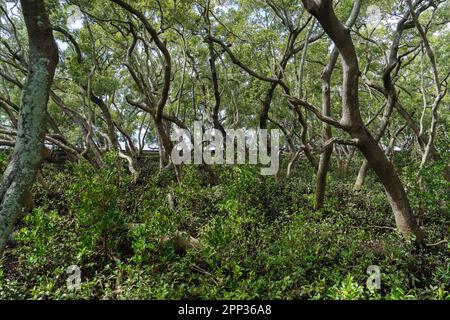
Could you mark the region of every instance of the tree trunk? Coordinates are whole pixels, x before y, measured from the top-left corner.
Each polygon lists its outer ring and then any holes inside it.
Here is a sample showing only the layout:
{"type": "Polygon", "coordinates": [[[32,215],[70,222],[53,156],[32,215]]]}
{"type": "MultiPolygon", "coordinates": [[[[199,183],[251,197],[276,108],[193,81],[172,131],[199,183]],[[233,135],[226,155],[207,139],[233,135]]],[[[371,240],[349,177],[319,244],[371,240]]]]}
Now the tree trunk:
{"type": "Polygon", "coordinates": [[[423,234],[418,226],[409,204],[409,202],[402,184],[394,168],[377,142],[367,130],[361,118],[359,107],[358,87],[360,74],[356,52],[349,30],[338,20],[334,11],[332,0],[302,0],[305,7],[311,14],[315,16],[327,34],[335,44],[342,58],[343,72],[343,81],[342,116],[340,122],[335,124],[350,134],[357,146],[363,154],[383,185],[389,202],[393,212],[398,230],[405,236],[415,236],[417,242],[423,242],[423,234]]]}
{"type": "MultiPolygon", "coordinates": [[[[325,149],[323,153],[321,154],[318,166],[314,209],[318,210],[322,208],[325,200],[326,182],[329,165],[333,150],[333,145],[329,145],[325,149]]],[[[334,46],[330,56],[329,60],[322,73],[322,113],[326,116],[331,116],[331,93],[330,95],[331,77],[339,55],[338,49],[334,46]]],[[[354,3],[352,11],[346,24],[350,29],[355,22],[361,7],[361,0],[359,0],[354,3]]],[[[323,138],[325,142],[332,138],[332,132],[331,127],[325,123],[323,125],[323,138]]]]}
{"type": "Polygon", "coordinates": [[[360,191],[365,181],[366,176],[369,169],[370,168],[369,163],[366,158],[364,160],[358,172],[358,174],[354,184],[353,189],[355,191],[360,191]]]}
{"type": "Polygon", "coordinates": [[[22,94],[22,104],[19,115],[17,140],[12,158],[4,174],[0,189],[0,255],[3,251],[13,228],[15,221],[20,213],[23,202],[32,185],[42,160],[44,139],[46,131],[46,112],[50,88],[58,60],[58,51],[53,36],[51,27],[43,0],[21,0],[22,9],[29,39],[29,67],[27,81],[22,94]]]}
{"type": "MultiPolygon", "coordinates": [[[[326,184],[327,175],[333,149],[333,145],[328,145],[320,157],[317,173],[317,177],[314,209],[317,210],[322,209],[325,198],[326,184]]],[[[331,116],[331,101],[330,86],[332,73],[337,61],[338,55],[338,50],[334,46],[328,62],[322,73],[322,113],[327,116],[331,116]]],[[[323,138],[325,142],[332,138],[332,132],[331,127],[325,123],[323,125],[323,138]]]]}
{"type": "Polygon", "coordinates": [[[392,164],[387,157],[385,153],[380,147],[377,141],[367,132],[366,137],[362,139],[361,144],[359,148],[367,160],[369,166],[374,170],[384,187],[387,198],[394,214],[396,224],[399,231],[405,235],[414,235],[417,242],[423,242],[423,233],[417,224],[411,208],[404,188],[392,164]]]}

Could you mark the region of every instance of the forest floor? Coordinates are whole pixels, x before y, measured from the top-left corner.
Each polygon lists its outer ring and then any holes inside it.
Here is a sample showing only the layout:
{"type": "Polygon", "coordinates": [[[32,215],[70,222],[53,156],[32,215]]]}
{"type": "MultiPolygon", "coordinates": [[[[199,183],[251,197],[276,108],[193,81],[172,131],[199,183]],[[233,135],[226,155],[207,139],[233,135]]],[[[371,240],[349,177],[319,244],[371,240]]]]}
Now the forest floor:
{"type": "Polygon", "coordinates": [[[440,243],[430,247],[417,247],[411,239],[403,239],[396,231],[393,216],[381,186],[370,173],[362,192],[352,192],[352,183],[357,167],[344,174],[334,167],[329,177],[327,198],[324,209],[312,211],[315,184],[313,171],[306,162],[299,162],[291,178],[285,178],[283,170],[278,178],[260,176],[258,168],[248,166],[214,167],[219,183],[208,185],[195,166],[184,168],[182,185],[174,183],[172,175],[158,175],[154,166],[144,171],[138,183],[133,183],[125,171],[118,172],[111,156],[110,165],[97,172],[86,166],[69,166],[61,171],[47,164],[43,171],[49,186],[47,191],[38,182],[34,189],[37,208],[24,216],[17,227],[0,267],[0,299],[327,299],[450,299],[449,287],[450,281],[449,243],[441,240],[449,238],[448,184],[435,177],[439,167],[431,168],[424,174],[423,185],[419,188],[413,168],[399,164],[399,168],[415,213],[429,243],[440,243]],[[381,288],[370,288],[366,285],[370,275],[366,272],[370,266],[379,266],[381,288]],[[73,288],[78,275],[74,270],[80,270],[81,286],[73,288]]]}

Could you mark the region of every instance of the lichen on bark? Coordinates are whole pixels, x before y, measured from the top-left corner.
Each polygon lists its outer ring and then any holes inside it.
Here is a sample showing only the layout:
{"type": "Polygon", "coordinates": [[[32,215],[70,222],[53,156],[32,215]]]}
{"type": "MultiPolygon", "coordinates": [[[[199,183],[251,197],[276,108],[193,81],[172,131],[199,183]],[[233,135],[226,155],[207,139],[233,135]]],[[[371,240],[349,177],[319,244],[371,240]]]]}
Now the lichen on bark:
{"type": "Polygon", "coordinates": [[[12,158],[4,173],[0,187],[0,257],[11,233],[15,222],[21,211],[23,201],[29,192],[42,159],[44,140],[46,129],[47,105],[49,97],[49,92],[58,60],[58,51],[53,36],[43,0],[22,0],[21,4],[29,40],[29,67],[27,80],[22,93],[22,101],[18,121],[16,142],[12,158]]]}

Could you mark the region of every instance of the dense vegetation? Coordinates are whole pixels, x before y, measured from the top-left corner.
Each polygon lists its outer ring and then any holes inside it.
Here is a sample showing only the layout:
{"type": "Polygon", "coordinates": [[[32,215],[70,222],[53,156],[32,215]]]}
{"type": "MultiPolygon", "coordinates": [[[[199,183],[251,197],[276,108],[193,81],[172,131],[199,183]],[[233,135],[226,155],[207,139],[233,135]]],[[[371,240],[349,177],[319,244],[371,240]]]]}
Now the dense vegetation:
{"type": "Polygon", "coordinates": [[[0,170],[3,175],[0,191],[0,299],[450,299],[449,220],[449,100],[446,89],[450,66],[450,4],[445,1],[386,1],[208,0],[170,1],[0,0],[0,170]],[[274,176],[260,175],[261,165],[173,164],[171,135],[171,124],[193,131],[194,121],[202,121],[203,129],[264,128],[281,130],[280,169],[274,176]],[[367,267],[375,265],[381,268],[381,288],[367,287],[367,267]],[[75,289],[68,286],[68,266],[77,266],[81,271],[81,286],[75,289]],[[35,77],[41,60],[48,59],[48,77],[35,77]],[[59,56],[43,57],[56,39],[59,56]],[[334,14],[352,31],[339,34],[340,27],[333,18],[334,14]],[[47,127],[39,126],[37,112],[47,113],[47,127]],[[43,158],[34,163],[29,153],[43,150],[43,158]],[[46,95],[49,103],[41,101],[39,94],[46,95]]]}
{"type": "MultiPolygon", "coordinates": [[[[404,241],[395,230],[392,216],[380,186],[371,176],[362,193],[354,194],[346,176],[334,172],[330,178],[330,194],[323,209],[313,212],[313,172],[306,163],[300,163],[295,175],[288,179],[277,180],[273,177],[263,177],[252,167],[243,166],[215,168],[220,176],[220,184],[205,187],[194,169],[185,173],[184,182],[189,188],[157,180],[152,170],[143,182],[134,185],[123,171],[119,179],[114,165],[96,173],[88,167],[75,166],[57,172],[49,166],[43,172],[53,177],[49,184],[50,192],[44,190],[38,183],[36,187],[37,207],[23,219],[14,235],[14,241],[3,259],[0,289],[1,298],[104,298],[175,299],[179,298],[228,299],[270,298],[275,299],[357,299],[374,298],[397,299],[449,299],[448,244],[418,249],[412,242],[404,241]],[[161,239],[178,229],[197,238],[203,244],[201,248],[178,253],[173,242],[162,243],[161,239]],[[82,286],[80,291],[68,290],[66,267],[77,264],[82,269],[82,286]],[[370,265],[380,265],[382,290],[368,290],[366,269],[370,265]],[[175,210],[171,210],[165,198],[169,191],[176,200],[175,210]]],[[[413,206],[430,242],[437,242],[448,235],[448,196],[443,183],[436,180],[432,168],[427,174],[427,192],[420,191],[416,183],[414,172],[407,166],[402,168],[402,176],[412,200],[413,206]]]]}

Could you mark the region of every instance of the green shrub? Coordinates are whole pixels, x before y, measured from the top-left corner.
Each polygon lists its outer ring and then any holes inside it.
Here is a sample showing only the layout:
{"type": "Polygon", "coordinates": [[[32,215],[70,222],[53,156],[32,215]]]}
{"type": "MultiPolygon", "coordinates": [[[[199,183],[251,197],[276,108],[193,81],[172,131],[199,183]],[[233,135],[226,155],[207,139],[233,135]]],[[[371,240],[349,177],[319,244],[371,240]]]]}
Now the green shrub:
{"type": "MultiPolygon", "coordinates": [[[[184,167],[182,185],[170,178],[163,182],[157,172],[137,184],[132,183],[127,173],[117,165],[115,154],[111,154],[106,166],[98,170],[80,164],[52,176],[51,193],[37,187],[39,207],[25,217],[15,235],[15,245],[5,257],[0,274],[0,298],[32,298],[185,299],[449,299],[449,282],[448,243],[418,250],[413,243],[404,241],[395,231],[384,227],[394,225],[393,217],[380,185],[370,177],[363,193],[354,194],[348,180],[332,174],[324,209],[312,211],[313,195],[309,169],[296,170],[290,179],[261,176],[255,166],[218,166],[213,168],[218,177],[217,184],[205,184],[201,173],[196,166],[184,167]],[[177,231],[198,238],[202,247],[179,253],[167,239],[177,231]],[[82,272],[82,284],[80,290],[68,290],[66,267],[77,264],[82,272]],[[381,290],[366,289],[367,269],[372,264],[381,268],[381,290]]],[[[430,213],[422,213],[421,219],[428,218],[423,229],[435,239],[442,239],[447,234],[441,207],[430,213]]],[[[438,194],[444,194],[444,184],[429,185],[438,194]]],[[[438,199],[426,200],[420,192],[416,197],[427,206],[438,199]]],[[[413,194],[412,185],[408,181],[409,192],[413,194]]],[[[410,179],[405,172],[402,179],[410,179]]]]}

